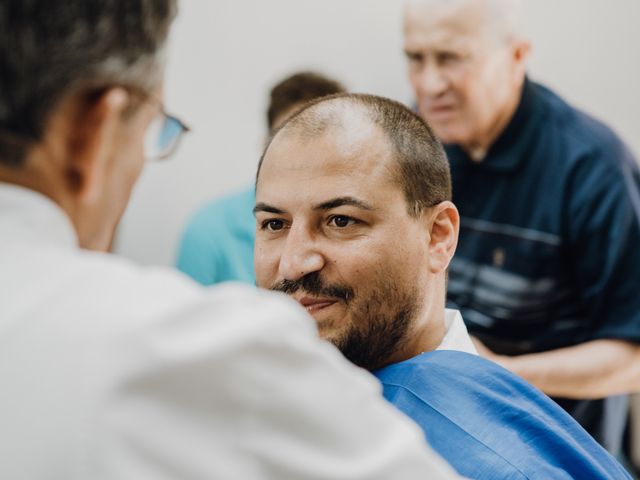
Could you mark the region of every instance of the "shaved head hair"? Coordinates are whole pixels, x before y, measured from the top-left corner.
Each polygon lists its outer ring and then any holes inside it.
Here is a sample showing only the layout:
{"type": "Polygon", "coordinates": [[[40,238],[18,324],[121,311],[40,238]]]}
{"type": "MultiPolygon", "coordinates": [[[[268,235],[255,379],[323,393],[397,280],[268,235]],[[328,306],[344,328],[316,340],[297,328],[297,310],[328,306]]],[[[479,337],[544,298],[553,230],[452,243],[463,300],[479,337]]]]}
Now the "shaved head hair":
{"type": "Polygon", "coordinates": [[[321,137],[335,131],[354,132],[361,137],[366,136],[372,127],[380,129],[387,139],[394,162],[389,167],[390,173],[402,188],[408,205],[408,212],[413,216],[418,216],[425,210],[451,198],[451,182],[448,162],[441,144],[425,121],[401,103],[382,97],[360,94],[338,94],[318,99],[308,104],[300,111],[291,117],[271,138],[259,163],[256,179],[256,184],[259,177],[261,167],[272,143],[281,139],[295,138],[305,141],[321,137]]]}

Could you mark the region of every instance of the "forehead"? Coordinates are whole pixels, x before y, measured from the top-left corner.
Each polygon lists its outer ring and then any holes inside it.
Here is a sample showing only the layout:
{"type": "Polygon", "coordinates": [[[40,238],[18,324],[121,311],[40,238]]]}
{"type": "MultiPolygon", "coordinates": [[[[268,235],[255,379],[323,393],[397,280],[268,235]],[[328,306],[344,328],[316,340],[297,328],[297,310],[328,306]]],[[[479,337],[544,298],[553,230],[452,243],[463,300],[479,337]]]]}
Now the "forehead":
{"type": "Polygon", "coordinates": [[[277,204],[281,207],[321,202],[335,197],[350,196],[373,203],[382,202],[391,195],[402,195],[402,189],[397,181],[396,166],[391,146],[386,136],[379,127],[368,122],[352,121],[347,129],[342,126],[329,127],[324,133],[313,136],[292,132],[280,132],[273,141],[265,155],[257,184],[256,194],[259,201],[277,204]]]}
{"type": "Polygon", "coordinates": [[[405,9],[404,23],[405,39],[405,48],[410,49],[418,49],[433,46],[445,46],[450,49],[461,48],[471,43],[484,42],[487,36],[489,8],[483,0],[455,0],[451,1],[437,0],[416,0],[408,3],[405,9]]]}

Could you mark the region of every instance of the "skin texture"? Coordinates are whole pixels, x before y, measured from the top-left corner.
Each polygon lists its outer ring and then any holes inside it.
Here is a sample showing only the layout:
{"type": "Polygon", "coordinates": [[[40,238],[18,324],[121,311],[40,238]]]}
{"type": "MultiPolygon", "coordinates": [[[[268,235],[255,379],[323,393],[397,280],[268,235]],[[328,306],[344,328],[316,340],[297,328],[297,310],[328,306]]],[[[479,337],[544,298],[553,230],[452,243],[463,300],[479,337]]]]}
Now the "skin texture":
{"type": "Polygon", "coordinates": [[[0,168],[0,180],[30,188],[47,196],[57,203],[68,215],[76,229],[80,247],[93,250],[108,250],[116,227],[124,211],[135,182],[144,164],[144,132],[158,111],[158,106],[151,102],[145,102],[131,114],[123,115],[130,103],[129,93],[122,88],[114,87],[90,101],[79,95],[71,96],[63,100],[51,114],[44,138],[30,150],[24,166],[19,169],[0,168]]]}
{"type": "Polygon", "coordinates": [[[581,399],[596,399],[614,395],[636,392],[640,392],[640,348],[636,345],[622,340],[598,340],[547,352],[510,357],[495,354],[475,338],[474,343],[479,353],[521,376],[551,396],[581,399]]]}
{"type": "MultiPolygon", "coordinates": [[[[525,75],[526,62],[530,48],[528,42],[515,35],[509,25],[496,26],[495,3],[488,0],[457,0],[446,2],[439,0],[415,0],[407,3],[404,20],[404,48],[408,63],[409,78],[415,93],[419,112],[429,123],[438,137],[445,143],[460,144],[475,160],[481,160],[491,144],[507,125],[517,107],[525,75]]],[[[504,8],[509,8],[510,2],[504,2],[504,8]]],[[[512,17],[505,13],[504,19],[512,17]]]]}
{"type": "Polygon", "coordinates": [[[443,202],[415,218],[410,216],[402,187],[394,181],[392,152],[385,135],[377,126],[372,125],[358,108],[346,108],[341,112],[339,124],[316,136],[301,135],[286,128],[279,132],[266,152],[257,184],[256,199],[257,226],[255,256],[256,278],[259,286],[285,291],[302,304],[317,321],[320,335],[338,346],[350,360],[368,370],[404,360],[437,347],[444,336],[444,273],[455,248],[458,228],[458,212],[450,202],[443,202]]]}

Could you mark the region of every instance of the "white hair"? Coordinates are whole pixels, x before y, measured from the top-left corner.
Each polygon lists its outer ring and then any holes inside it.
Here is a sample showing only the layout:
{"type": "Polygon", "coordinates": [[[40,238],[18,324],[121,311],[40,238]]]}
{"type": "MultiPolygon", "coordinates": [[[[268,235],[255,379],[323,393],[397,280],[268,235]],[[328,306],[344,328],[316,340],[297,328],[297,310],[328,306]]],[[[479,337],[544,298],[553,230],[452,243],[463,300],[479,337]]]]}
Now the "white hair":
{"type": "Polygon", "coordinates": [[[501,39],[509,41],[522,39],[524,35],[523,16],[524,4],[523,0],[406,0],[405,7],[416,6],[426,6],[458,8],[468,4],[484,5],[486,12],[487,28],[501,39]]]}
{"type": "Polygon", "coordinates": [[[493,25],[497,32],[502,32],[505,36],[507,40],[517,40],[524,36],[523,17],[523,0],[480,0],[488,3],[488,5],[493,25]]]}

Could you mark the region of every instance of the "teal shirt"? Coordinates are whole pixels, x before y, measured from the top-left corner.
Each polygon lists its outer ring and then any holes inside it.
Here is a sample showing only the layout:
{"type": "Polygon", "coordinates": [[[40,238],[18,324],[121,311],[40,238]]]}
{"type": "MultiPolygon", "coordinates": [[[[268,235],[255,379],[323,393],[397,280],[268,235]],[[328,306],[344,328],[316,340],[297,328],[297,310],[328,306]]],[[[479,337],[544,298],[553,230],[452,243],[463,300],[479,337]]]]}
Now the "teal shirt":
{"type": "Polygon", "coordinates": [[[255,200],[254,186],[215,200],[200,208],[190,220],[181,239],[177,260],[177,268],[203,285],[209,285],[226,281],[240,281],[255,285],[255,276],[253,262],[253,253],[255,238],[255,219],[253,215],[255,200]]]}

